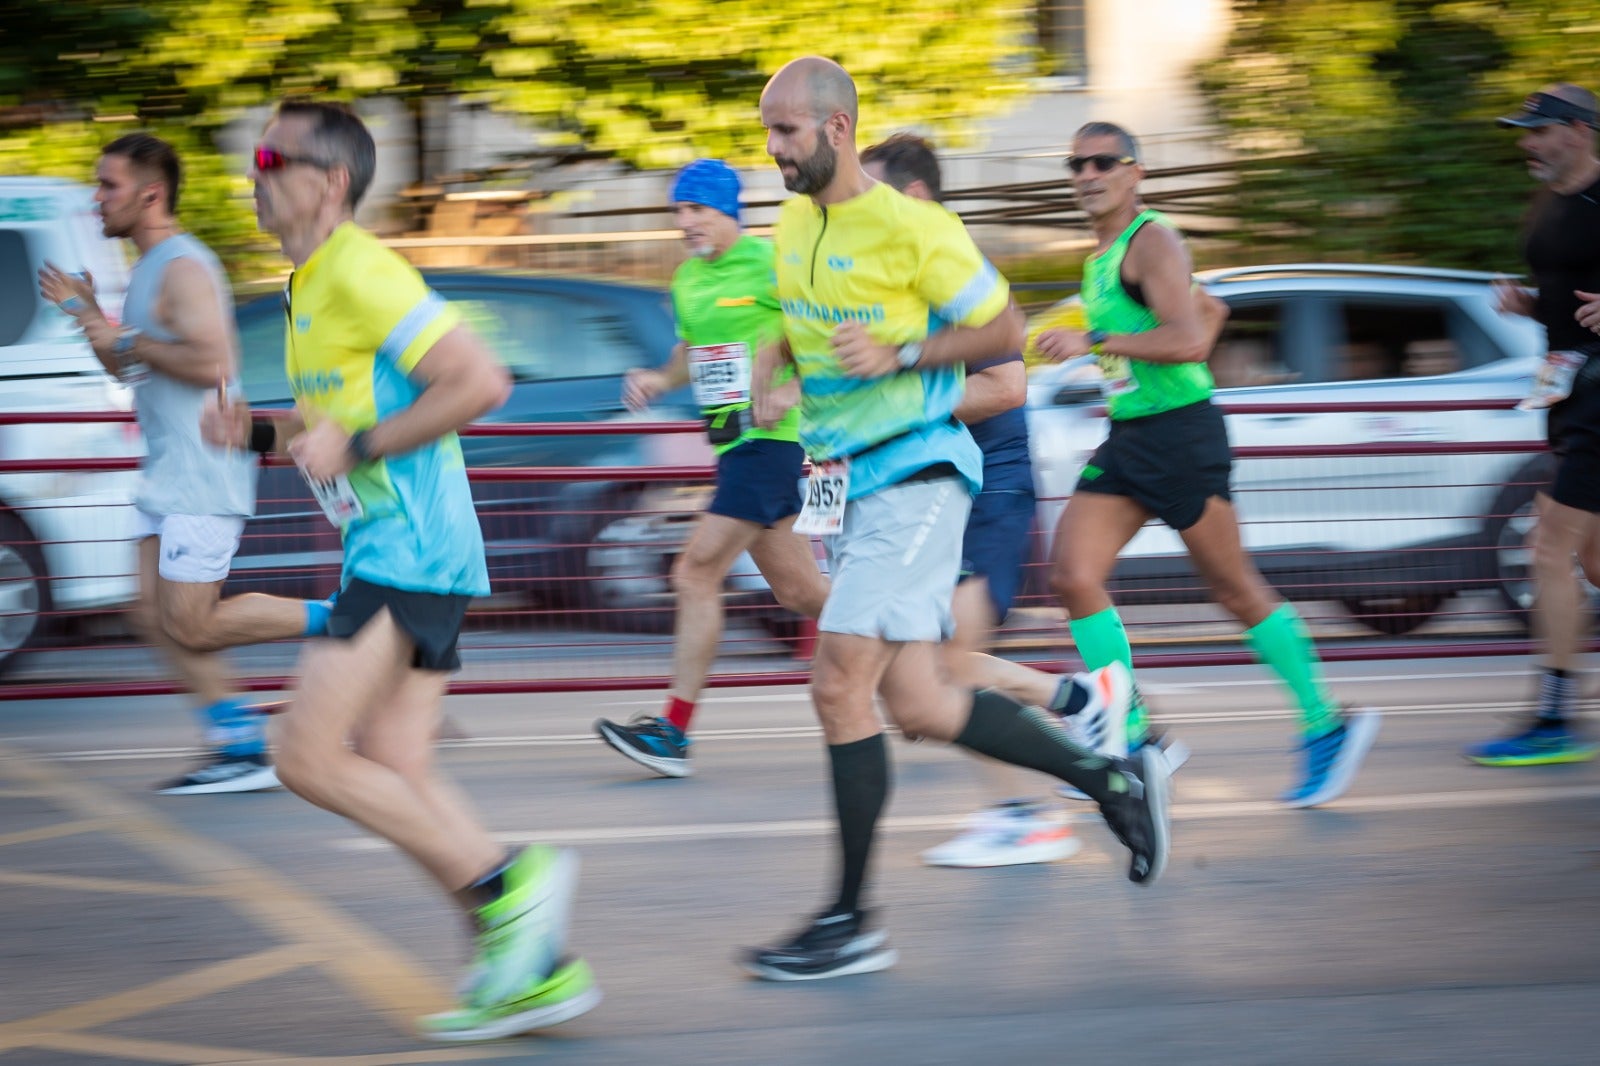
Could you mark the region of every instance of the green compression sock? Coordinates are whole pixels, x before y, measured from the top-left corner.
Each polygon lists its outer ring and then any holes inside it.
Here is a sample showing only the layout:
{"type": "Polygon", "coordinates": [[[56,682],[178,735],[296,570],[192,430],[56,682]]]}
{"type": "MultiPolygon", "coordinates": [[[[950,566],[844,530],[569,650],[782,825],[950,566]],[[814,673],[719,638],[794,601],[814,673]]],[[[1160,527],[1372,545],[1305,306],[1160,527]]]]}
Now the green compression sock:
{"type": "MultiPolygon", "coordinates": [[[[1132,673],[1133,669],[1131,649],[1123,622],[1113,606],[1083,618],[1069,620],[1069,629],[1079,654],[1089,671],[1096,670],[1115,662],[1121,662],[1132,673]]],[[[1148,715],[1142,699],[1136,695],[1130,706],[1127,722],[1127,731],[1130,750],[1145,738],[1148,726],[1148,715]]]]}
{"type": "Polygon", "coordinates": [[[1339,710],[1327,689],[1318,655],[1303,623],[1291,604],[1285,601],[1257,625],[1245,631],[1244,638],[1260,661],[1276,672],[1299,706],[1303,733],[1308,737],[1318,737],[1340,725],[1339,710]]]}

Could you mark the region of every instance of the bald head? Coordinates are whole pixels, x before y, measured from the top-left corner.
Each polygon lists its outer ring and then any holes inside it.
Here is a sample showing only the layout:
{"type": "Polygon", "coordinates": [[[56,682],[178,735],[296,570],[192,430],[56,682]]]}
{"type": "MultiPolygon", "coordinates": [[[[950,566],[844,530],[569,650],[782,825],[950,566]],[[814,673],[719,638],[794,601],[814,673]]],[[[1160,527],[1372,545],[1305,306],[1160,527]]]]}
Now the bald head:
{"type": "Polygon", "coordinates": [[[835,114],[847,115],[852,131],[858,123],[858,98],[853,78],[837,63],[822,56],[805,56],[791,61],[778,70],[769,81],[762,94],[763,104],[770,96],[805,107],[819,125],[835,114]]]}

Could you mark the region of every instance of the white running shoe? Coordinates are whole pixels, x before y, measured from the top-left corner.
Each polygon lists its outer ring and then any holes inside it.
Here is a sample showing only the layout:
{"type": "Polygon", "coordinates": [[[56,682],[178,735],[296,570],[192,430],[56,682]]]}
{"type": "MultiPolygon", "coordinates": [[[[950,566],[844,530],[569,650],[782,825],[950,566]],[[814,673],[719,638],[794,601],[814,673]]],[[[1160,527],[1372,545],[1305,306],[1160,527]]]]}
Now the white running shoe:
{"type": "Polygon", "coordinates": [[[1041,804],[1012,802],[987,808],[968,817],[958,835],[922,853],[923,863],[933,866],[975,868],[1053,862],[1075,855],[1081,845],[1068,823],[1048,817],[1041,804]]]}

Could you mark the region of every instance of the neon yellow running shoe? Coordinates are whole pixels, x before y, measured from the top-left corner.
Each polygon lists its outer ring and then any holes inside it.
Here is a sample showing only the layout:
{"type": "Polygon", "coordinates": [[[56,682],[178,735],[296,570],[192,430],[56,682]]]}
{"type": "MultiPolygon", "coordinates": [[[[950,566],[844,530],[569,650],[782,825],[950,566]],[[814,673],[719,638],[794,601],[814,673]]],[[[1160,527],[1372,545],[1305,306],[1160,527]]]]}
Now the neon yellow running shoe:
{"type": "Polygon", "coordinates": [[[420,1033],[428,1039],[447,1042],[464,1042],[496,1039],[552,1027],[589,1012],[604,998],[586,962],[580,958],[563,959],[549,977],[532,979],[504,999],[488,1003],[465,1001],[456,1009],[423,1017],[417,1022],[420,1033]]]}
{"type": "Polygon", "coordinates": [[[473,916],[479,932],[463,1001],[480,1007],[501,1003],[525,991],[530,981],[537,984],[552,974],[566,951],[567,930],[579,866],[575,851],[532,844],[523,850],[504,871],[504,891],[499,898],[477,909],[473,916]]]}

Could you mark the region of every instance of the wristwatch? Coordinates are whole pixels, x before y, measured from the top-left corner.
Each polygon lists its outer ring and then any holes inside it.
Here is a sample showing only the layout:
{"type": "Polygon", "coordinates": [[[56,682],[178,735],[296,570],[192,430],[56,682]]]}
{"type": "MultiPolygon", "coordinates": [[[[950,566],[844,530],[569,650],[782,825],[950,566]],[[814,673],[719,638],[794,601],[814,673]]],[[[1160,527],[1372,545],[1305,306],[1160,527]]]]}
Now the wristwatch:
{"type": "Polygon", "coordinates": [[[1110,335],[1107,331],[1098,329],[1088,331],[1085,335],[1090,351],[1096,354],[1100,353],[1101,346],[1106,342],[1110,335]]]}
{"type": "Polygon", "coordinates": [[[901,345],[897,353],[897,359],[901,368],[909,370],[919,362],[923,354],[923,341],[913,340],[901,345]]]}

